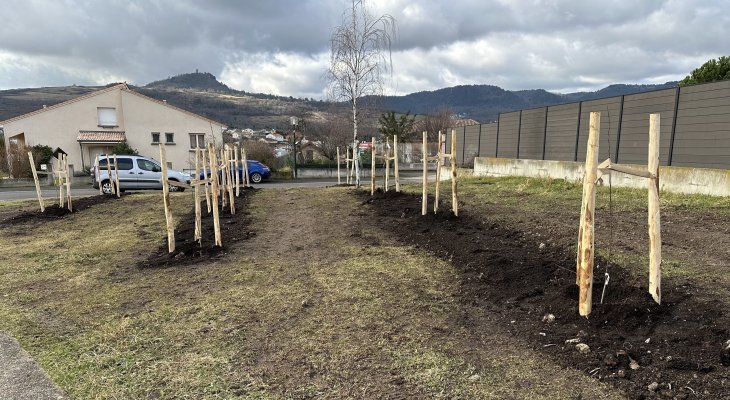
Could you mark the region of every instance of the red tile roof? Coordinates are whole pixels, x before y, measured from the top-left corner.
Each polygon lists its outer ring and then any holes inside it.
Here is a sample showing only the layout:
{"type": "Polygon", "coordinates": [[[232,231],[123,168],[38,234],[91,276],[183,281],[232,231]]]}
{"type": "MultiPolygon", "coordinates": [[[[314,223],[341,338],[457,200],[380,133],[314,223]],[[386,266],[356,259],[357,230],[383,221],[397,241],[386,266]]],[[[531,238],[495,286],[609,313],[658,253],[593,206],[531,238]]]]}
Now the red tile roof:
{"type": "Polygon", "coordinates": [[[126,140],[125,133],[124,131],[95,131],[81,130],[77,137],[77,141],[82,142],[121,142],[126,140]]]}

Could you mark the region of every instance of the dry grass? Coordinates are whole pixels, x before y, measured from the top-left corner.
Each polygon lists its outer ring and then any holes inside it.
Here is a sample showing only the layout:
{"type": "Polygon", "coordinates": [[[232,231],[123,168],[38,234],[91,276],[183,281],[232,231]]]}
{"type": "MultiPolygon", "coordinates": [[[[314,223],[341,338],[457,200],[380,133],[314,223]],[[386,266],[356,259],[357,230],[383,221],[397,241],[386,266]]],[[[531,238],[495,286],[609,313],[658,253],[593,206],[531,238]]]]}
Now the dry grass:
{"type": "MultiPolygon", "coordinates": [[[[133,195],[24,231],[14,227],[0,227],[0,294],[0,328],[14,335],[72,398],[362,398],[397,396],[433,398],[622,398],[621,393],[578,372],[559,368],[497,325],[475,331],[454,323],[456,314],[485,312],[456,302],[459,277],[449,264],[416,248],[399,246],[377,225],[348,228],[368,215],[360,215],[359,205],[346,189],[259,191],[250,202],[251,228],[257,235],[224,259],[195,266],[142,270],[133,266],[164,242],[162,230],[164,219],[158,195],[133,195]]],[[[178,206],[189,205],[189,195],[172,196],[178,206]]]]}

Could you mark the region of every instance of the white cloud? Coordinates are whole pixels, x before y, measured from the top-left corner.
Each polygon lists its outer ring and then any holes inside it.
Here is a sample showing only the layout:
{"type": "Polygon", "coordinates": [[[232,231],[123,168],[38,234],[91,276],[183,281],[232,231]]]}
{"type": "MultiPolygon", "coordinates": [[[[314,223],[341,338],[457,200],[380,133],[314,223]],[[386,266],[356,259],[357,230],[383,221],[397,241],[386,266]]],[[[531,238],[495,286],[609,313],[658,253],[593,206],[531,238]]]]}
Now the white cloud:
{"type": "Polygon", "coordinates": [[[321,98],[325,96],[323,76],[323,72],[327,67],[329,60],[329,54],[323,53],[313,56],[308,56],[295,53],[241,53],[236,56],[234,61],[226,63],[219,79],[230,87],[240,90],[262,93],[267,93],[286,96],[290,95],[300,97],[321,98]]]}
{"type": "MultiPolygon", "coordinates": [[[[402,94],[460,84],[494,84],[509,89],[543,88],[560,92],[579,88],[596,89],[609,83],[641,83],[680,79],[708,59],[729,54],[724,40],[730,32],[730,3],[724,0],[693,1],[689,0],[646,1],[608,0],[599,3],[580,0],[549,1],[545,0],[421,0],[370,0],[373,14],[389,13],[398,20],[398,39],[393,48],[394,69],[388,92],[402,94]]],[[[333,28],[341,22],[348,0],[212,0],[204,2],[189,0],[111,0],[106,2],[37,0],[3,3],[3,22],[0,26],[0,88],[78,84],[103,84],[121,80],[141,84],[197,69],[215,74],[227,85],[243,90],[322,99],[326,90],[322,77],[327,66],[329,38],[333,28]]]]}

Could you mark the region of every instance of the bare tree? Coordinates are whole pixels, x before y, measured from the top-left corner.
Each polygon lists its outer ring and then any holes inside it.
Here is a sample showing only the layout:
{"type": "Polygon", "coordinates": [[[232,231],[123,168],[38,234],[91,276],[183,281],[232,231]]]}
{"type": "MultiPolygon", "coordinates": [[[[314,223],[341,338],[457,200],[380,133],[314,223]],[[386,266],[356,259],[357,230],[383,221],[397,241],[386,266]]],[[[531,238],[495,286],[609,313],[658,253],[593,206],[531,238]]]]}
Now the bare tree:
{"type": "Polygon", "coordinates": [[[337,148],[340,147],[344,155],[344,148],[351,143],[351,137],[348,126],[349,122],[346,116],[334,114],[325,121],[310,123],[309,132],[313,140],[319,141],[321,145],[321,149],[323,153],[328,159],[333,160],[336,158],[337,148]]]}
{"type": "Polygon", "coordinates": [[[447,106],[443,106],[434,112],[426,116],[422,121],[421,130],[428,132],[429,140],[430,141],[436,140],[439,131],[446,133],[452,124],[451,111],[447,106]]]}
{"type": "MultiPolygon", "coordinates": [[[[337,27],[331,37],[331,51],[330,66],[327,74],[330,85],[330,94],[334,99],[347,101],[351,104],[353,131],[353,146],[357,149],[358,119],[358,100],[364,96],[382,94],[383,82],[383,73],[391,70],[392,65],[391,52],[391,42],[395,39],[396,31],[396,20],[388,14],[375,18],[369,14],[363,0],[352,0],[352,7],[343,14],[343,24],[337,27]]],[[[359,162],[356,162],[356,185],[360,184],[359,162]]]]}

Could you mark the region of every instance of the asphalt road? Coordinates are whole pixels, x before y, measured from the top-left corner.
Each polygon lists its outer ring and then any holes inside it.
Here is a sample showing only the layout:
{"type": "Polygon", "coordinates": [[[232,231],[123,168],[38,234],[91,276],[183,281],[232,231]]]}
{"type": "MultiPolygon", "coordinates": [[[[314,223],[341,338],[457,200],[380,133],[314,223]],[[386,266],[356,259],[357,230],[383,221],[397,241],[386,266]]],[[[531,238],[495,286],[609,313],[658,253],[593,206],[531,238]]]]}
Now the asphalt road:
{"type": "MultiPolygon", "coordinates": [[[[337,179],[313,179],[304,179],[277,181],[272,181],[251,185],[257,188],[267,189],[281,189],[303,187],[325,187],[337,185],[337,179]]],[[[36,195],[35,188],[31,186],[30,187],[8,188],[0,188],[0,201],[36,200],[36,195]]],[[[83,197],[97,195],[98,190],[86,185],[71,188],[73,197],[83,197]]],[[[409,172],[405,173],[401,177],[401,182],[418,182],[422,179],[420,173],[409,172]]],[[[59,194],[58,189],[49,188],[45,188],[41,190],[43,198],[51,200],[57,199],[59,194]]],[[[367,177],[362,179],[362,185],[368,187],[371,180],[367,177]]],[[[434,175],[431,171],[429,174],[429,182],[433,182],[434,175]]],[[[382,175],[378,178],[382,185],[382,175]]],[[[146,191],[153,193],[155,191],[146,191]]]]}

